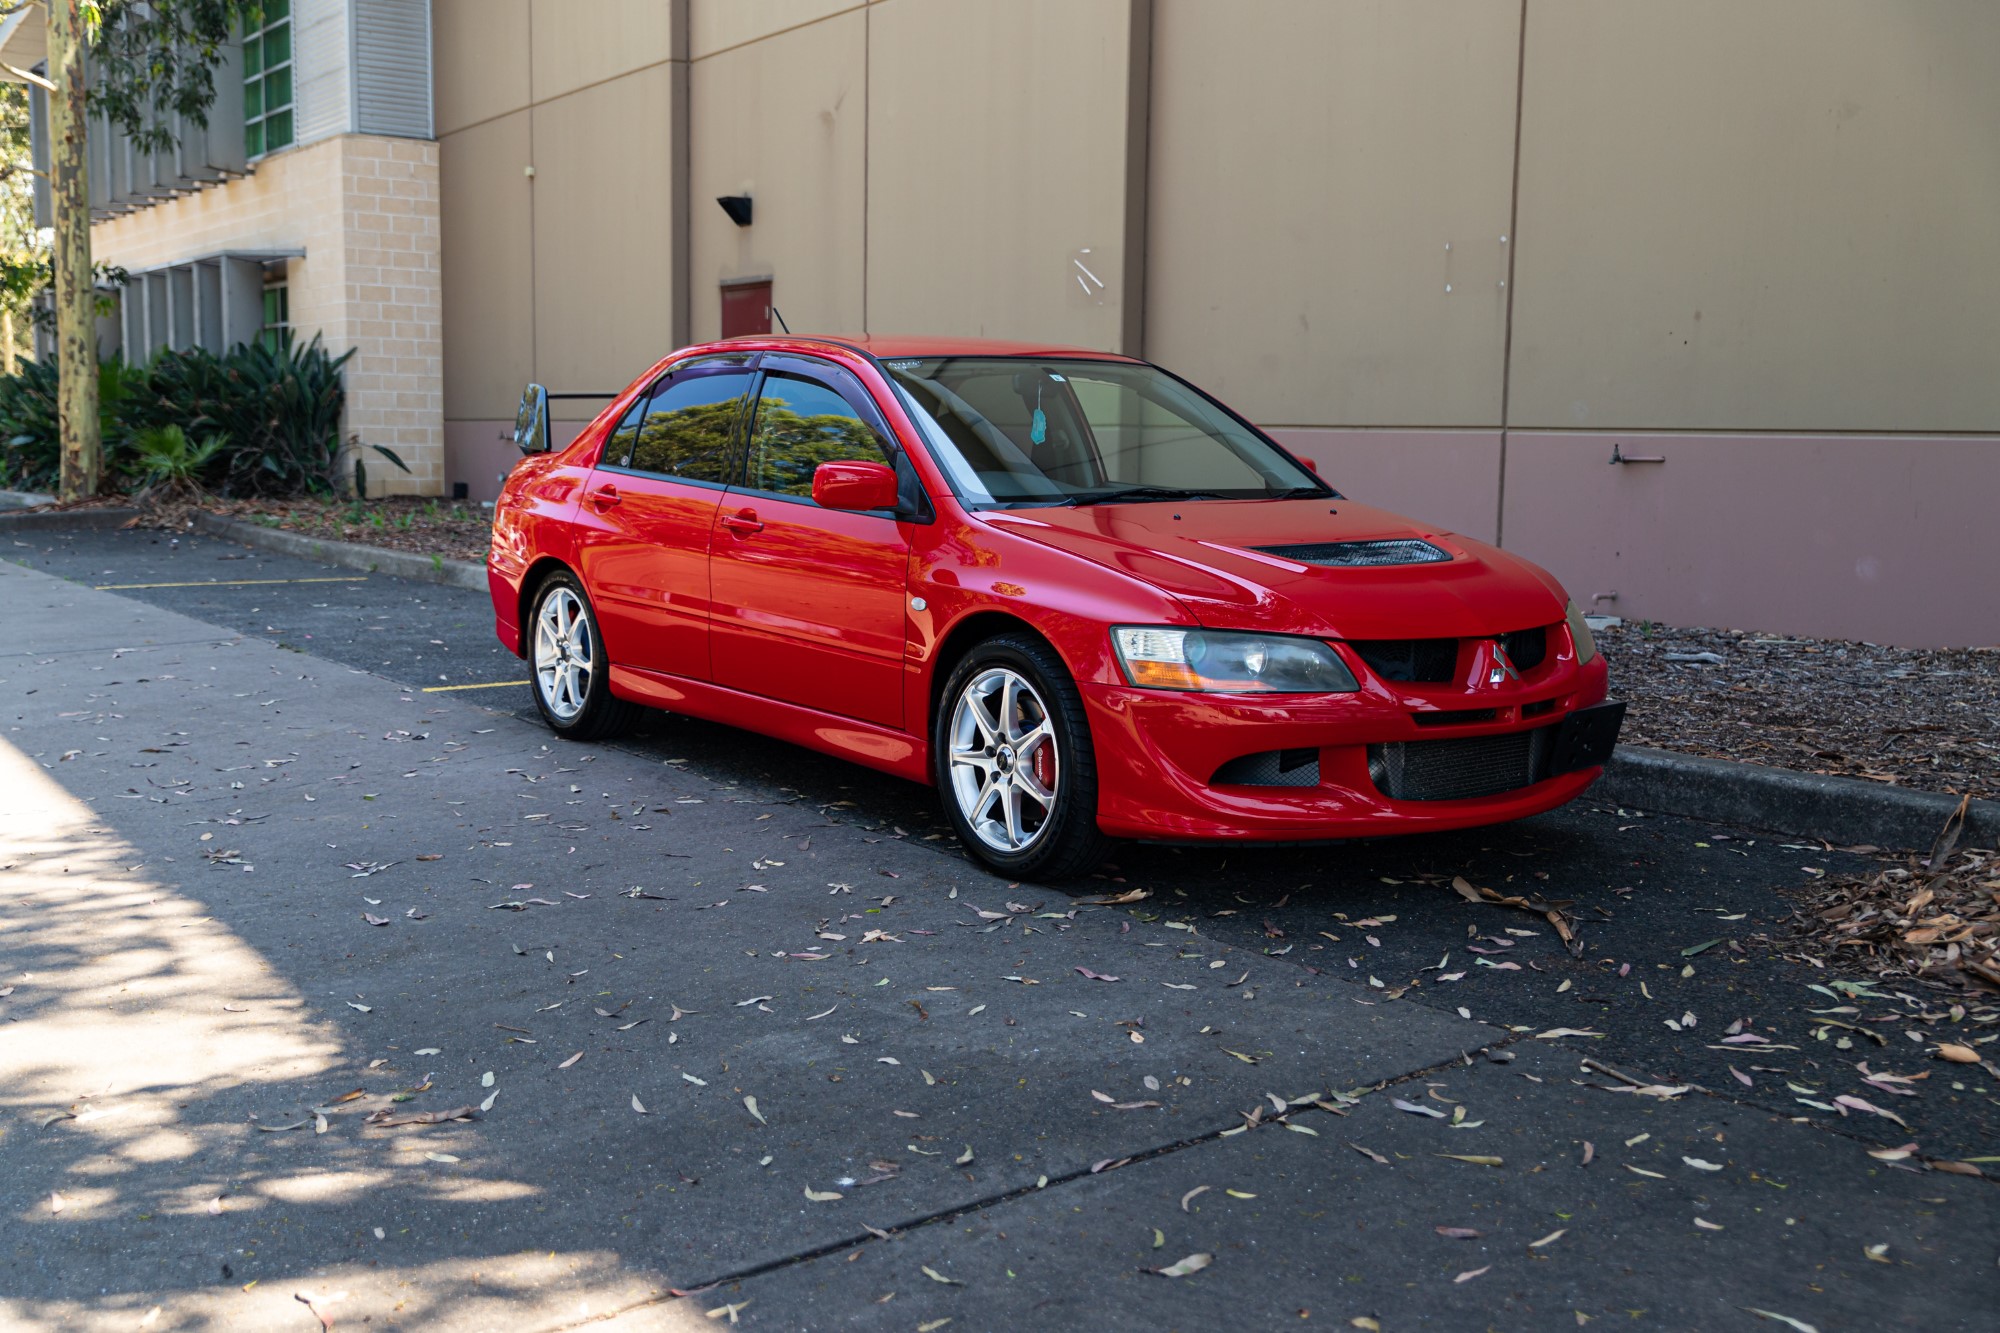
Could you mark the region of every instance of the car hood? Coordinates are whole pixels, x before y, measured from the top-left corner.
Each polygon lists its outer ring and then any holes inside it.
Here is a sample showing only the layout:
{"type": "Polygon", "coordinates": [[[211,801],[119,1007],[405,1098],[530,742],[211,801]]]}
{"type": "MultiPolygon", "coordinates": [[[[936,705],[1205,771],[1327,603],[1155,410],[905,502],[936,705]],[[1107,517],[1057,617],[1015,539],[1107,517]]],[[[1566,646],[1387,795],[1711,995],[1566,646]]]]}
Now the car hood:
{"type": "Polygon", "coordinates": [[[1564,616],[1565,598],[1559,583],[1536,566],[1483,543],[1347,500],[1208,501],[1112,504],[984,512],[980,518],[1020,537],[1091,560],[1148,583],[1182,600],[1203,626],[1219,629],[1261,630],[1345,639],[1490,636],[1557,622],[1564,616]],[[1452,560],[1419,565],[1339,568],[1311,565],[1255,549],[1294,544],[1412,538],[1424,539],[1451,553],[1452,560]]]}

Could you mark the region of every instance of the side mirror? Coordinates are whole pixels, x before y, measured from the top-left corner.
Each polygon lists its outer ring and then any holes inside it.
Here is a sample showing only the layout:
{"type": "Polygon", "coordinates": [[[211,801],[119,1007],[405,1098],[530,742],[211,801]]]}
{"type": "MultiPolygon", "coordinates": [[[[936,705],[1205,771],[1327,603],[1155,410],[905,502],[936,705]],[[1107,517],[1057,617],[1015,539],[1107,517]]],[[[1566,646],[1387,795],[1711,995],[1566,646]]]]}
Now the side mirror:
{"type": "Polygon", "coordinates": [[[547,390],[541,384],[531,383],[526,386],[518,409],[513,438],[523,455],[550,452],[551,442],[547,390]]]}
{"type": "Polygon", "coordinates": [[[1295,455],[1295,458],[1316,476],[1321,476],[1320,469],[1317,459],[1301,455],[1295,455]]]}
{"type": "Polygon", "coordinates": [[[864,511],[896,508],[898,501],[898,484],[895,470],[879,462],[854,460],[822,463],[815,469],[812,492],[814,501],[823,508],[850,511],[864,511]]]}

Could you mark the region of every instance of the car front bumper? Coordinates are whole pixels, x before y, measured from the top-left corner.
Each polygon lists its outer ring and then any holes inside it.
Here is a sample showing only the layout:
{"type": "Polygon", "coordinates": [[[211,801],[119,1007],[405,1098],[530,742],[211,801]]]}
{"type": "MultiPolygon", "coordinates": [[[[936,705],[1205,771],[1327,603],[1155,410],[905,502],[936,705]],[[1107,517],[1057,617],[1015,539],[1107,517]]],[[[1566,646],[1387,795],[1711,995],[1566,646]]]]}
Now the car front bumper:
{"type": "Polygon", "coordinates": [[[1622,705],[1603,706],[1607,677],[1601,657],[1580,668],[1570,663],[1523,689],[1445,697],[1428,690],[1421,699],[1378,684],[1353,694],[1305,697],[1180,693],[1101,684],[1083,686],[1098,770],[1100,828],[1114,836],[1143,839],[1287,841],[1381,836],[1506,822],[1556,808],[1579,796],[1599,775],[1622,714],[1622,705]],[[1279,780],[1275,762],[1264,764],[1265,785],[1229,780],[1242,772],[1231,763],[1277,753],[1296,769],[1279,780]],[[1512,764],[1525,781],[1497,789],[1477,767],[1495,758],[1512,764]],[[1478,795],[1454,796],[1454,782],[1480,790],[1478,795]]]}

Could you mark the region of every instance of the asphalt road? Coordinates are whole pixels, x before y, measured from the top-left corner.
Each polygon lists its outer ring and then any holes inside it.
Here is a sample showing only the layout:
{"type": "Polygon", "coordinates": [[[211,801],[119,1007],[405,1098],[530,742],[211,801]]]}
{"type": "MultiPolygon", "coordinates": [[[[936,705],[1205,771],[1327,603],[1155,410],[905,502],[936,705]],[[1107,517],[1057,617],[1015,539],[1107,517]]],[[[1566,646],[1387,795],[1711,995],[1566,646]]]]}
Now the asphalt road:
{"type": "MultiPolygon", "coordinates": [[[[13,561],[111,596],[17,588],[42,623],[3,661],[13,744],[114,825],[142,867],[190,848],[189,805],[257,861],[173,886],[268,967],[329,1054],[299,1071],[188,1092],[249,1195],[295,1202],[306,1219],[246,1249],[271,1284],[347,1273],[378,1327],[468,1327],[536,1299],[534,1328],[627,1309],[620,1327],[685,1328],[665,1290],[722,1282],[699,1301],[757,1327],[1236,1326],[1378,1318],[1382,1327],[1572,1327],[1588,1317],[1666,1328],[1756,1327],[1759,1308],[1832,1329],[1986,1327],[1995,1298],[1995,1185],[1867,1156],[1914,1140],[1922,1158],[2000,1155],[2000,1092],[1988,1076],[1927,1057],[1938,1035],[1993,1032],[1927,994],[1908,1004],[1801,961],[1779,929],[1797,886],[1860,860],[1758,833],[1593,806],[1469,834],[1295,849],[1127,847],[1097,880],[1058,891],[997,883],[959,856],[927,790],[721,727],[661,716],[615,746],[559,747],[540,730],[524,687],[419,692],[522,679],[479,594],[326,568],[208,540],[116,531],[15,538],[13,561]],[[276,1099],[304,1109],[371,1077],[363,1057],[394,1059],[349,995],[478,1065],[513,1059],[555,1096],[565,1051],[590,1050],[563,1090],[589,1109],[430,1130],[475,1144],[484,1193],[431,1181],[396,1196],[434,1232],[418,1255],[370,1253],[364,1203],[260,1184],[300,1137],[222,1134],[276,1099]],[[515,1043],[565,999],[572,958],[652,1021],[633,1036],[515,1043]],[[863,1148],[856,1133],[942,1087],[948,1132],[863,1148]],[[1570,903],[1582,950],[1573,956],[1540,913],[1462,900],[1453,880],[1570,903]],[[563,1260],[500,1294],[460,1270],[535,1250],[563,1260]],[[867,1062],[804,1016],[838,1002],[863,1012],[856,1043],[896,1052],[867,1062]],[[823,951],[865,982],[803,985],[771,959],[823,951]],[[199,657],[235,690],[135,670],[161,652],[199,657]],[[641,1138],[670,1098],[717,1082],[665,1143],[641,1138]],[[360,1271],[372,1264],[428,1295],[402,1310],[360,1271]],[[722,1027],[674,1083],[679,1033],[722,1027]],[[1191,1252],[1215,1255],[1211,1268],[1175,1279],[1146,1273],[1191,1252]],[[1301,1134],[1273,1125],[1278,1103],[1315,1089],[1325,1104],[1286,1112],[1301,1134]],[[901,938],[854,951],[871,913],[901,938]],[[554,904],[491,913],[538,882],[554,904]],[[1115,908],[1081,901],[1137,888],[1150,896],[1115,908]],[[622,1059],[615,1087],[581,1077],[622,1059]],[[1383,1084],[1354,1105],[1323,1095],[1383,1084]],[[762,1094],[760,1124],[733,1097],[762,1094]],[[1260,1105],[1253,1132],[1220,1136],[1260,1105]],[[410,881],[417,854],[445,858],[410,881]]],[[[15,1317],[63,1326],[153,1299],[194,1321],[224,1317],[241,1263],[175,1236],[150,1249],[136,1209],[58,1214],[99,1230],[59,1263],[39,1235],[14,1247],[15,1317]],[[231,1272],[194,1272],[197,1250],[231,1272]]],[[[55,1226],[44,1199],[106,1159],[79,1149],[20,1156],[9,1211],[55,1226]]],[[[22,1118],[90,1090],[52,1059],[19,1076],[0,1162],[38,1130],[22,1118]]],[[[79,974],[85,948],[16,931],[7,969],[79,974]]],[[[464,1070],[413,1104],[480,1099],[464,1070]]],[[[51,1021],[12,998],[11,1022],[51,1021]]]]}

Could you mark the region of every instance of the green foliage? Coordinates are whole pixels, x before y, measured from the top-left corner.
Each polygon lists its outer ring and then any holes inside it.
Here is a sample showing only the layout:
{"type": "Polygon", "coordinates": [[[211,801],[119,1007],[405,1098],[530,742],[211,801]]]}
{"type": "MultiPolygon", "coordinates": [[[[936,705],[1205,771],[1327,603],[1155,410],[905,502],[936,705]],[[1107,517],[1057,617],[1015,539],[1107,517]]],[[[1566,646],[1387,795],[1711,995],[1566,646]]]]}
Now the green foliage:
{"type": "Polygon", "coordinates": [[[222,57],[222,50],[247,15],[254,21],[261,7],[252,0],[84,0],[93,64],[89,93],[92,108],[119,126],[142,152],[166,151],[174,147],[173,119],[184,116],[204,126],[215,95],[214,71],[222,57]]]}
{"type": "Polygon", "coordinates": [[[144,490],[162,489],[170,493],[191,494],[198,491],[229,443],[227,436],[210,435],[195,444],[180,425],[146,427],[133,433],[127,467],[144,490]]]}
{"type": "MultiPolygon", "coordinates": [[[[58,487],[60,470],[59,412],[55,363],[24,362],[17,376],[0,376],[0,487],[53,493],[58,487]]],[[[100,366],[100,418],[108,477],[113,475],[122,461],[128,441],[122,415],[130,400],[132,384],[141,374],[115,361],[100,366]]]]}
{"type": "MultiPolygon", "coordinates": [[[[160,353],[144,368],[109,361],[101,369],[100,387],[107,476],[146,477],[153,464],[134,453],[140,437],[159,443],[157,431],[172,429],[203,444],[187,446],[197,452],[212,441],[223,441],[196,465],[191,479],[226,496],[333,496],[348,488],[339,428],[344,402],[342,371],[352,352],[334,357],[318,338],[276,349],[246,343],[221,356],[200,349],[160,353]]],[[[27,362],[18,376],[0,378],[0,486],[53,490],[60,469],[55,366],[27,362]]],[[[407,466],[390,448],[356,444],[379,454],[407,472],[407,466]]]]}

